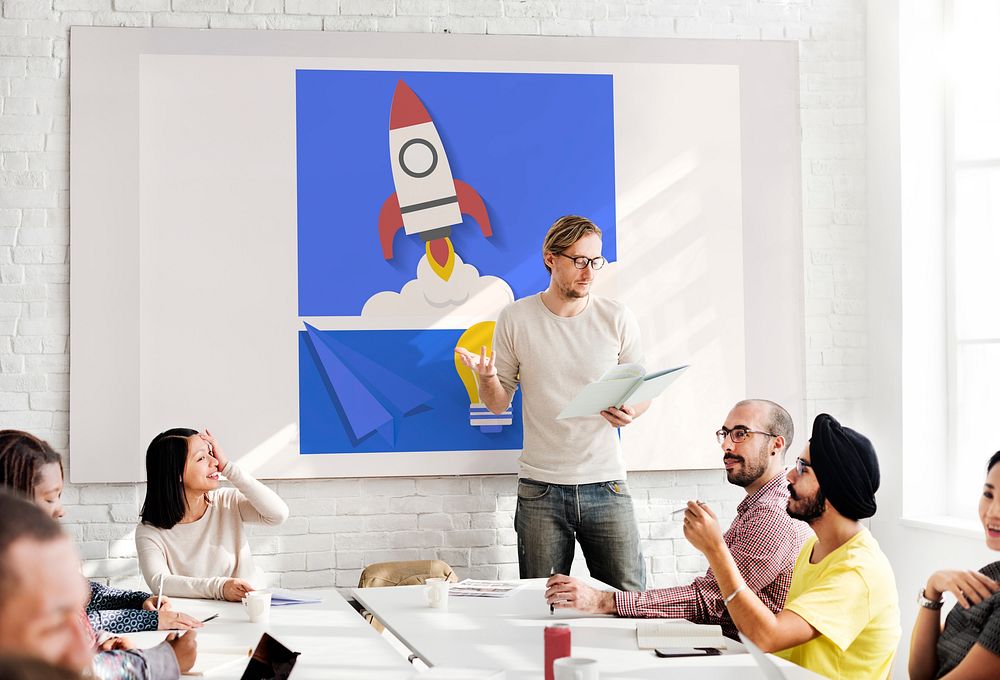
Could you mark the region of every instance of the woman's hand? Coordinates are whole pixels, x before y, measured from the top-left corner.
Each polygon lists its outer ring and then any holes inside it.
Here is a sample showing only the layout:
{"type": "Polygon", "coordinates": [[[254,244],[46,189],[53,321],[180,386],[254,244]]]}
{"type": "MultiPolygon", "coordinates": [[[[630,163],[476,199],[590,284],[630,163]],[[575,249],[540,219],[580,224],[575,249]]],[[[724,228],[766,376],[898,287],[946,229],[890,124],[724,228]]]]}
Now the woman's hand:
{"type": "Polygon", "coordinates": [[[229,461],[228,457],[223,453],[216,440],[206,428],[204,434],[198,434],[209,446],[209,453],[218,461],[218,467],[220,472],[225,468],[229,461]]]}
{"type": "Polygon", "coordinates": [[[202,627],[203,623],[198,619],[186,614],[169,610],[165,611],[161,609],[158,616],[158,630],[183,630],[202,627]]]}
{"type": "Polygon", "coordinates": [[[968,608],[988,598],[1000,589],[1000,584],[978,571],[948,570],[939,570],[930,576],[924,589],[924,596],[931,600],[940,600],[944,592],[950,592],[955,596],[958,603],[964,608],[968,608]]]}
{"type": "Polygon", "coordinates": [[[226,580],[223,586],[223,598],[228,601],[232,601],[237,602],[241,601],[246,594],[255,590],[249,582],[241,579],[230,578],[226,580]]]}
{"type": "Polygon", "coordinates": [[[157,608],[157,602],[158,597],[156,595],[152,595],[144,601],[141,608],[148,611],[157,611],[157,609],[161,611],[171,609],[172,605],[168,597],[164,595],[160,597],[160,603],[159,608],[157,608]]]}
{"type": "Polygon", "coordinates": [[[115,651],[127,651],[135,649],[135,645],[127,638],[123,637],[114,636],[108,638],[98,645],[98,650],[102,652],[115,651]]]}

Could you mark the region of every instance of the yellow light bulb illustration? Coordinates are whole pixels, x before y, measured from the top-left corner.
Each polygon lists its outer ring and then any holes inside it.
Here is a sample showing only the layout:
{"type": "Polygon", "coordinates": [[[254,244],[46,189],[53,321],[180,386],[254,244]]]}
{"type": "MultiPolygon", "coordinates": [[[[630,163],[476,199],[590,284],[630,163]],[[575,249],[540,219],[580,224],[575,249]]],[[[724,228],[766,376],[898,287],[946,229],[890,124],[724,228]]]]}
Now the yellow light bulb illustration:
{"type": "MultiPolygon", "coordinates": [[[[466,389],[470,400],[469,419],[470,426],[479,428],[483,433],[499,433],[504,425],[512,425],[512,411],[510,407],[500,415],[492,414],[480,400],[478,379],[475,371],[465,366],[456,354],[454,361],[456,370],[466,389]]],[[[487,356],[493,352],[493,337],[496,324],[493,320],[475,324],[466,330],[460,337],[457,345],[479,356],[484,345],[487,349],[487,356]]]]}

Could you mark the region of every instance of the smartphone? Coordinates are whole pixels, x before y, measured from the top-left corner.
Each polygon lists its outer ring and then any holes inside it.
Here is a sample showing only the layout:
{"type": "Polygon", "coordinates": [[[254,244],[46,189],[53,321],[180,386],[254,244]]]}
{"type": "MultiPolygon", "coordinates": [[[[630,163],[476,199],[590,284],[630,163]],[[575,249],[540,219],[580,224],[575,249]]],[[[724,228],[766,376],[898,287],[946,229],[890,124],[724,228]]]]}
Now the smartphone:
{"type": "Polygon", "coordinates": [[[654,650],[656,655],[663,658],[682,657],[697,656],[714,656],[722,654],[719,649],[712,647],[669,647],[667,648],[657,648],[654,650]]]}

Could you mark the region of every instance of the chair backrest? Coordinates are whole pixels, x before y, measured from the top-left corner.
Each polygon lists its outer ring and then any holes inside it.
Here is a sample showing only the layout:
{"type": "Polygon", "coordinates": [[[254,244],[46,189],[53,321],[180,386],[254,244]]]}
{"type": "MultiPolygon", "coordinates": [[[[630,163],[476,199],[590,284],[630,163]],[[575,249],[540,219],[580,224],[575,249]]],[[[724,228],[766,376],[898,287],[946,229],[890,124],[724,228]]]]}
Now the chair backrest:
{"type": "MultiPolygon", "coordinates": [[[[429,578],[444,578],[450,582],[458,582],[458,577],[447,563],[441,560],[415,560],[409,561],[385,562],[368,565],[363,571],[359,580],[358,588],[387,587],[424,584],[429,578]]],[[[380,632],[385,629],[368,611],[363,611],[362,615],[380,632]]]]}
{"type": "Polygon", "coordinates": [[[451,582],[457,582],[458,579],[451,567],[446,562],[439,560],[415,560],[377,563],[367,566],[363,571],[360,578],[358,588],[424,584],[428,578],[444,578],[451,582]]]}

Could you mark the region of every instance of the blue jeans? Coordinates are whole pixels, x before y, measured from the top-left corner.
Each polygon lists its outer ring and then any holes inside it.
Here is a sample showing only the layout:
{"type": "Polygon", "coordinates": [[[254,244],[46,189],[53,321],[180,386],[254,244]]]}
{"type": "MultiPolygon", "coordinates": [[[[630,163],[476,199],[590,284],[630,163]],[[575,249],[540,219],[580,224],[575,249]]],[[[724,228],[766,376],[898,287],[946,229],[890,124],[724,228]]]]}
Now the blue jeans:
{"type": "Polygon", "coordinates": [[[580,543],[591,576],[620,590],[636,592],[645,590],[645,570],[631,496],[624,480],[577,485],[556,485],[521,478],[518,483],[518,498],[515,516],[520,574],[521,578],[548,577],[551,571],[568,575],[574,554],[574,539],[580,543]]]}

